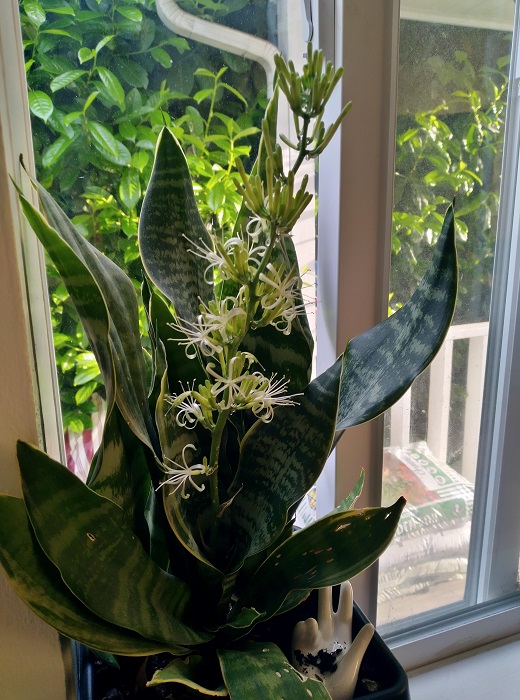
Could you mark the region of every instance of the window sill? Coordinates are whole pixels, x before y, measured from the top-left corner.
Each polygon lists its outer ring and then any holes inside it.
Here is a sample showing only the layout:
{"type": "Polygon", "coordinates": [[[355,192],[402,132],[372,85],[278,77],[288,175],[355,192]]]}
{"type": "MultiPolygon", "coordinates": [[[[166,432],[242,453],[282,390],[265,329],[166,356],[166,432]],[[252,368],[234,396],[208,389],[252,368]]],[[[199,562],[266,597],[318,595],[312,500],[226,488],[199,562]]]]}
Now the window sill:
{"type": "Polygon", "coordinates": [[[442,698],[470,697],[474,700],[488,700],[492,698],[515,698],[520,684],[520,666],[518,662],[520,655],[520,634],[502,641],[490,644],[477,650],[456,656],[449,660],[417,669],[410,673],[410,692],[413,700],[438,700],[442,698]]]}

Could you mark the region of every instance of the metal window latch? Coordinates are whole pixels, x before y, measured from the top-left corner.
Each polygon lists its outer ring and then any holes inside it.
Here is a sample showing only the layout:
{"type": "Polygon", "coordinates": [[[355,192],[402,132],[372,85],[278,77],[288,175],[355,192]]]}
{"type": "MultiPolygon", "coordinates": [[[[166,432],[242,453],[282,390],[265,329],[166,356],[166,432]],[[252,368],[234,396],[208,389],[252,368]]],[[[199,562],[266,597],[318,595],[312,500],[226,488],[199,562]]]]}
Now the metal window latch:
{"type": "Polygon", "coordinates": [[[302,19],[305,18],[302,22],[302,27],[303,39],[307,43],[313,40],[314,29],[312,11],[312,0],[302,0],[302,19]],[[307,25],[305,27],[305,19],[307,25]]]}

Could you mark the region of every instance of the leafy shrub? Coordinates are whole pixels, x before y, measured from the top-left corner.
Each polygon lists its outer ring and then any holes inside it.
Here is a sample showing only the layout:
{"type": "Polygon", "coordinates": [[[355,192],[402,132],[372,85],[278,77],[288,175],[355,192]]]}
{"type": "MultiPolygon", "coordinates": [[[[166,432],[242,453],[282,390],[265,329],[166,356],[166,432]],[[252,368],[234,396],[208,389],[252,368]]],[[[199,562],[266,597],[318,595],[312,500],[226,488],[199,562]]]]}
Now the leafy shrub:
{"type": "MultiPolygon", "coordinates": [[[[137,286],[142,280],[137,241],[137,221],[146,182],[150,178],[158,132],[165,125],[170,126],[187,153],[200,211],[207,225],[224,230],[235,218],[240,199],[233,182],[236,158],[247,159],[257,142],[258,126],[265,97],[265,79],[260,68],[246,61],[185,40],[166,29],[156,17],[153,0],[25,0],[20,5],[36,162],[38,177],[64,208],[82,234],[127,271],[137,286]]],[[[102,391],[98,367],[65,289],[50,263],[48,267],[51,308],[64,426],[78,432],[91,426],[92,394],[102,391]]],[[[225,12],[220,3],[198,2],[193,9],[211,19],[223,17],[229,22],[247,2],[227,3],[225,12]]],[[[266,2],[253,2],[255,21],[261,27],[258,16],[266,2]]]]}

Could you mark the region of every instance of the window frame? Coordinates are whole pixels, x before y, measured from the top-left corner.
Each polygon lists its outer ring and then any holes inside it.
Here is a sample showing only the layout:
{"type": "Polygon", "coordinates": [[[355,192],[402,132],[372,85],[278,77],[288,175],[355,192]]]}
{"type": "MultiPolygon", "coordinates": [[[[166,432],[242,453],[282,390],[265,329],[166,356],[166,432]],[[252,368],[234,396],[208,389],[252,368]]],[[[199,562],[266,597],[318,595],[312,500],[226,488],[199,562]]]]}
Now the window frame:
{"type": "MultiPolygon", "coordinates": [[[[0,492],[20,497],[21,487],[16,455],[16,439],[22,439],[46,449],[55,457],[61,456],[61,441],[59,409],[45,277],[43,256],[34,235],[26,236],[15,189],[8,179],[12,177],[28,198],[34,197],[27,179],[23,176],[19,158],[21,153],[29,172],[33,172],[33,163],[29,114],[18,9],[18,2],[11,0],[2,5],[0,28],[0,215],[2,226],[2,254],[0,258],[0,301],[7,342],[0,343],[0,361],[3,371],[0,393],[2,428],[0,432],[0,452],[2,459],[0,474],[0,492]]],[[[18,598],[2,575],[0,581],[0,648],[0,692],[12,698],[22,698],[68,700],[74,697],[73,686],[71,644],[30,612],[18,598]],[[21,673],[20,664],[27,660],[21,673]],[[28,659],[27,648],[32,651],[28,659]]]]}

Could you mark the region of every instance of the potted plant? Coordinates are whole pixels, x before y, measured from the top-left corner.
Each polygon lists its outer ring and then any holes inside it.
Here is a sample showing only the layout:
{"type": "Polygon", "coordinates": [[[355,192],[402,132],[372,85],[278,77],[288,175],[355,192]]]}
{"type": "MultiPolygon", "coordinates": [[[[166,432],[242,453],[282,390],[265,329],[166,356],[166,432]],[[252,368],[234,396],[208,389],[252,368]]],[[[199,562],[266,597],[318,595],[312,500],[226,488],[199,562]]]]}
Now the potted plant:
{"type": "MultiPolygon", "coordinates": [[[[264,119],[258,157],[249,176],[242,167],[236,186],[244,198],[233,230],[223,239],[204,227],[197,210],[186,159],[173,133],[164,128],[159,140],[154,167],[140,216],[140,250],[146,276],[141,292],[148,323],[146,350],[140,337],[137,293],[127,276],[83,238],[42,186],[37,184],[43,215],[20,194],[22,209],[68,287],[101,370],[106,390],[106,419],[102,443],[93,460],[87,484],[33,445],[17,444],[24,499],[0,496],[0,560],[14,588],[29,607],[63,634],[86,645],[111,664],[119,663],[132,670],[134,686],[166,687],[167,697],[218,696],[241,700],[252,698],[331,698],[323,682],[296,671],[289,661],[293,625],[309,616],[303,609],[315,591],[347,580],[374,562],[391,540],[405,502],[402,498],[389,508],[352,509],[363,479],[333,512],[297,533],[292,526],[296,507],[318,477],[333,446],[347,427],[372,419],[397,400],[432,359],[443,340],[453,312],[457,277],[453,214],[449,208],[432,265],[409,303],[382,323],[354,339],[328,371],[310,380],[313,341],[308,327],[291,230],[310,200],[305,177],[297,188],[294,178],[303,160],[321,154],[348,110],[348,105],[328,129],[323,124],[324,108],[341,75],[311,47],[302,75],[279,57],[275,90],[264,119]],[[280,93],[289,101],[298,130],[295,144],[280,136],[296,153],[293,167],[286,171],[276,133],[276,111],[280,93]],[[145,661],[150,655],[166,666],[146,677],[145,661]]],[[[362,623],[355,613],[354,634],[362,623]]],[[[392,689],[379,697],[397,697],[392,689]]]]}

